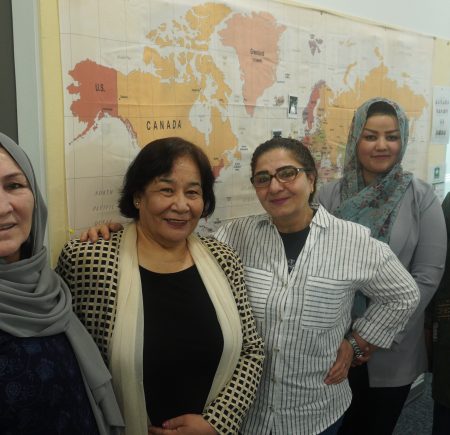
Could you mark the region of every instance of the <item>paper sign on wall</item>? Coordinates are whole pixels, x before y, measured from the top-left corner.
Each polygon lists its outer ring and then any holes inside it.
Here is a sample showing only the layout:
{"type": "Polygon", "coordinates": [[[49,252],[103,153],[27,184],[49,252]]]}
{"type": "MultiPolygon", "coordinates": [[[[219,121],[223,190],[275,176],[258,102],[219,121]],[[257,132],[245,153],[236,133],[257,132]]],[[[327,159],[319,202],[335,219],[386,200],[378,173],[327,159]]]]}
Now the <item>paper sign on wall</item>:
{"type": "Polygon", "coordinates": [[[433,109],[432,118],[431,143],[436,144],[447,144],[449,141],[450,115],[450,87],[435,86],[433,89],[433,109]]]}

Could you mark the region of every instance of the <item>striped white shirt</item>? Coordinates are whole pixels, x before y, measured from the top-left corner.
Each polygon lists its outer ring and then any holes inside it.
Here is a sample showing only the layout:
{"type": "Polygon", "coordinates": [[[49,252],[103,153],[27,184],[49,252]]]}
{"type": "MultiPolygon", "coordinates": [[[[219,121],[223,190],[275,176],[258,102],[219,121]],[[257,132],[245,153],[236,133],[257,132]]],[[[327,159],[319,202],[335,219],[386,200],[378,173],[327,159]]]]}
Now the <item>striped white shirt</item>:
{"type": "Polygon", "coordinates": [[[397,333],[403,328],[419,301],[419,292],[415,282],[387,245],[370,237],[370,231],[364,226],[334,218],[321,205],[314,216],[308,238],[290,274],[281,237],[268,215],[253,216],[234,220],[220,228],[215,234],[216,238],[227,243],[237,250],[244,264],[247,286],[258,329],[265,342],[266,356],[263,375],[257,397],[244,422],[241,433],[251,435],[313,435],[321,432],[331,425],[345,412],[351,401],[351,392],[347,381],[334,385],[326,385],[323,380],[335,360],[338,348],[351,323],[351,309],[355,291],[359,289],[372,300],[364,316],[356,321],[353,328],[367,341],[380,347],[389,347],[397,333]]]}

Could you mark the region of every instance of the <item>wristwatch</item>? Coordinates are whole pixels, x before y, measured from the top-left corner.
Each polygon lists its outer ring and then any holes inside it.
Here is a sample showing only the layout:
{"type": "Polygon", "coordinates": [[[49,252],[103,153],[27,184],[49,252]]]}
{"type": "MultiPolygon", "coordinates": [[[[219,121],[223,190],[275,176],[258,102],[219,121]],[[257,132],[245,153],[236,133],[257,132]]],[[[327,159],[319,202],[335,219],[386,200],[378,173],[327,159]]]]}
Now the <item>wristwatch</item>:
{"type": "Polygon", "coordinates": [[[346,334],[345,339],[349,342],[352,347],[354,354],[354,359],[357,358],[364,356],[364,352],[361,349],[356,340],[351,332],[350,332],[346,334]]]}

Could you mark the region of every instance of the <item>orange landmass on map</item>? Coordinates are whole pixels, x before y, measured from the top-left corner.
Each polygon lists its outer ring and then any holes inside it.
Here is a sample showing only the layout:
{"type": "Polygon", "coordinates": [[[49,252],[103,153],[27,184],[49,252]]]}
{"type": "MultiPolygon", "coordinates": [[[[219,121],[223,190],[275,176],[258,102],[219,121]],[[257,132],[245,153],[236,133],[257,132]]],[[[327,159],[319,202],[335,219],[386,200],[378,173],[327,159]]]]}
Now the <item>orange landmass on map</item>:
{"type": "Polygon", "coordinates": [[[321,104],[324,112],[329,120],[336,119],[340,119],[339,123],[331,122],[327,122],[326,131],[328,141],[331,141],[332,146],[346,143],[348,132],[355,108],[359,107],[365,101],[376,96],[381,96],[392,99],[402,106],[407,113],[410,120],[419,119],[428,103],[422,95],[415,94],[411,88],[405,84],[401,85],[395,80],[388,76],[388,69],[383,62],[379,66],[371,70],[368,75],[361,79],[357,79],[352,89],[334,95],[333,91],[328,87],[322,87],[321,104]],[[333,131],[329,130],[333,127],[333,131]]]}
{"type": "Polygon", "coordinates": [[[325,85],[325,81],[321,80],[313,87],[309,100],[302,114],[303,122],[306,123],[307,129],[310,130],[312,129],[314,121],[314,113],[316,106],[319,101],[321,88],[325,85]]]}
{"type": "Polygon", "coordinates": [[[181,136],[202,147],[211,161],[215,175],[218,176],[222,168],[231,164],[226,154],[237,147],[237,139],[233,132],[229,118],[225,115],[232,89],[226,84],[224,74],[216,65],[208,52],[210,40],[217,25],[231,13],[231,9],[221,4],[207,3],[189,9],[181,23],[173,19],[170,26],[165,23],[147,34],[152,44],[143,50],[143,60],[146,65],[151,65],[152,73],[136,70],[126,74],[98,65],[90,60],[79,63],[70,74],[78,84],[73,84],[68,87],[70,94],[78,94],[79,98],[71,107],[72,113],[87,125],[80,137],[96,125],[96,121],[107,113],[120,119],[141,147],[156,139],[171,136],[181,136]],[[209,126],[201,132],[190,119],[192,107],[196,104],[203,104],[210,107],[209,126]],[[98,82],[103,84],[101,95],[92,94],[92,87],[98,82]],[[185,50],[167,50],[168,47],[181,47],[185,50]],[[213,87],[208,86],[210,82],[214,83],[213,87]]]}
{"type": "Polygon", "coordinates": [[[190,30],[195,32],[195,38],[192,39],[192,48],[199,50],[207,50],[210,46],[207,44],[199,44],[200,41],[207,43],[214,32],[218,24],[223,21],[225,17],[231,13],[231,9],[223,4],[207,3],[205,4],[196,6],[189,10],[186,15],[186,19],[190,30]]]}
{"type": "Polygon", "coordinates": [[[215,175],[219,175],[220,170],[230,163],[225,156],[225,151],[233,149],[237,146],[237,140],[232,130],[229,119],[224,119],[216,107],[211,109],[211,131],[207,136],[192,125],[189,118],[189,113],[198,95],[200,84],[192,74],[188,80],[179,83],[174,81],[162,82],[156,75],[135,71],[127,75],[118,74],[118,87],[120,95],[127,94],[127,104],[119,104],[118,111],[119,116],[126,121],[141,147],[150,142],[157,139],[170,136],[181,136],[202,147],[210,159],[215,175]]]}
{"type": "Polygon", "coordinates": [[[78,117],[81,122],[86,123],[86,127],[78,137],[82,136],[90,129],[95,126],[96,120],[100,119],[107,114],[111,116],[118,116],[117,72],[116,70],[98,64],[90,60],[86,60],[77,64],[75,68],[68,73],[77,84],[73,83],[67,87],[69,94],[79,94],[79,99],[75,100],[71,105],[71,111],[78,117]]]}
{"type": "Polygon", "coordinates": [[[169,46],[174,46],[184,47],[201,51],[207,51],[209,48],[209,41],[217,26],[220,23],[231,13],[231,9],[224,4],[206,3],[194,7],[188,10],[185,17],[186,24],[182,24],[176,20],[172,20],[170,27],[166,23],[162,23],[158,28],[151,31],[147,34],[147,38],[155,42],[160,49],[169,46]],[[183,36],[174,36],[170,31],[183,32],[183,36]]]}
{"type": "Polygon", "coordinates": [[[249,16],[240,14],[235,15],[227,21],[227,27],[219,33],[223,44],[234,48],[238,56],[243,84],[243,94],[246,110],[249,115],[253,115],[257,100],[276,80],[276,71],[279,61],[279,40],[286,27],[278,24],[272,15],[265,12],[253,13],[249,16]]]}
{"type": "MultiPolygon", "coordinates": [[[[184,76],[184,81],[164,80],[153,74],[140,71],[133,71],[127,75],[114,71],[116,76],[114,92],[110,91],[107,103],[92,104],[92,94],[83,88],[97,82],[93,78],[89,81],[85,80],[85,76],[91,71],[104,71],[98,65],[91,61],[84,61],[77,65],[71,73],[72,77],[83,77],[78,85],[71,85],[69,91],[73,94],[79,94],[79,99],[71,107],[72,113],[82,121],[88,124],[80,136],[85,134],[105,114],[119,118],[127,127],[129,131],[136,139],[141,147],[156,139],[171,136],[181,136],[202,147],[211,161],[215,175],[219,174],[221,169],[230,163],[225,155],[227,150],[233,150],[237,145],[237,140],[232,130],[230,121],[220,113],[216,107],[211,109],[211,132],[206,135],[193,126],[189,117],[189,113],[198,96],[202,83],[202,78],[198,79],[192,74],[184,76]],[[112,101],[111,95],[116,95],[116,100],[112,101]]],[[[166,77],[165,68],[173,68],[168,59],[161,59],[163,71],[161,76],[166,77]]],[[[215,74],[216,78],[220,78],[219,71],[214,72],[214,67],[205,59],[202,64],[215,74]]],[[[224,90],[217,89],[215,98],[220,98],[224,90]]],[[[101,74],[102,83],[106,83],[101,74]]]]}

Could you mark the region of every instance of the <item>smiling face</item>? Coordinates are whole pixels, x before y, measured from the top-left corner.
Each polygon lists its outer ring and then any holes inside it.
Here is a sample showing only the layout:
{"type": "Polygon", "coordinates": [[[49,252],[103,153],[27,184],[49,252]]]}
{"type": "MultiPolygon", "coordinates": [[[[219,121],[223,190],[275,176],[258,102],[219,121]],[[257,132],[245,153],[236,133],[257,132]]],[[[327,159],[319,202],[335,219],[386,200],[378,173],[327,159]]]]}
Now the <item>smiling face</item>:
{"type": "MultiPolygon", "coordinates": [[[[255,189],[257,195],[260,202],[263,207],[272,218],[279,231],[287,233],[297,231],[305,227],[305,222],[309,225],[309,221],[312,216],[312,210],[309,204],[309,198],[314,189],[314,177],[311,173],[299,172],[297,176],[293,181],[286,183],[280,183],[274,176],[271,180],[270,184],[266,187],[255,189]]],[[[286,166],[293,166],[299,168],[304,166],[296,160],[291,152],[282,148],[275,148],[260,155],[255,166],[254,174],[264,171],[274,174],[278,168],[286,166]]]]}
{"type": "Polygon", "coordinates": [[[362,169],[363,177],[366,185],[371,184],[378,176],[388,172],[397,162],[401,149],[401,138],[396,117],[390,115],[380,114],[375,114],[368,118],[360,137],[357,147],[357,156],[362,169]]]}
{"type": "Polygon", "coordinates": [[[22,245],[28,238],[31,230],[34,205],[34,198],[26,178],[22,171],[11,157],[4,149],[0,147],[0,257],[9,263],[20,260],[20,250],[22,245]]]}
{"type": "Polygon", "coordinates": [[[137,224],[146,236],[166,248],[175,247],[186,242],[187,237],[195,230],[204,209],[200,172],[197,166],[190,157],[180,157],[174,161],[172,170],[169,174],[160,176],[151,181],[146,187],[143,193],[135,195],[135,204],[139,211],[139,218],[137,224]]]}

